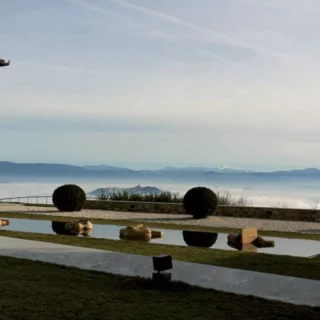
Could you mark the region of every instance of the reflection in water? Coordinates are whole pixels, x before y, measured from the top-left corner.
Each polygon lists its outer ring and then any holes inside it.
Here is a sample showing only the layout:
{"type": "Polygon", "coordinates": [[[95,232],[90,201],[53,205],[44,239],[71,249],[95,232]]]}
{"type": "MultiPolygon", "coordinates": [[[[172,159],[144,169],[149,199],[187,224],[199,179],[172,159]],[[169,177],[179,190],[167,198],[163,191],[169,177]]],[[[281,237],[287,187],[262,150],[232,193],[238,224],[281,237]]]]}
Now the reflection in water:
{"type": "Polygon", "coordinates": [[[240,234],[229,234],[227,238],[228,240],[227,244],[231,247],[238,250],[242,250],[242,245],[243,247],[242,240],[242,235],[240,234]]]}
{"type": "Polygon", "coordinates": [[[228,242],[227,243],[229,247],[236,249],[240,251],[253,252],[257,252],[258,247],[259,248],[265,248],[274,247],[275,245],[274,241],[270,241],[266,240],[259,236],[257,236],[254,240],[249,243],[244,242],[243,239],[243,233],[239,233],[237,234],[229,234],[227,238],[228,242]]]}
{"type": "Polygon", "coordinates": [[[274,241],[270,241],[266,240],[259,236],[251,243],[258,248],[264,248],[275,247],[275,243],[274,241]]]}
{"type": "Polygon", "coordinates": [[[80,235],[85,236],[89,236],[92,232],[93,228],[93,224],[88,220],[80,220],[73,222],[53,221],[52,222],[52,229],[56,234],[63,235],[71,235],[76,236],[80,235]]]}
{"type": "MultiPolygon", "coordinates": [[[[272,240],[276,243],[275,247],[262,248],[257,250],[258,253],[285,255],[300,257],[309,257],[317,255],[320,253],[320,242],[313,240],[291,239],[272,237],[266,237],[267,240],[272,240]]],[[[4,227],[0,227],[1,230],[4,230],[20,232],[29,232],[47,234],[72,234],[71,231],[66,232],[64,226],[60,227],[56,225],[59,221],[56,222],[40,220],[10,218],[10,224],[4,227]]],[[[106,225],[94,224],[94,228],[88,232],[85,230],[81,236],[87,236],[90,232],[90,237],[113,240],[119,240],[119,230],[127,227],[123,225],[106,225]]],[[[137,241],[154,243],[155,244],[169,245],[188,246],[182,235],[182,230],[161,229],[164,233],[164,237],[149,240],[137,239],[137,241]]],[[[228,234],[223,233],[219,233],[216,241],[211,249],[234,250],[251,250],[256,249],[248,245],[240,246],[235,246],[232,242],[228,244],[228,234]]],[[[9,219],[3,215],[0,220],[4,220],[9,219]]],[[[248,236],[250,243],[255,240],[248,236]]],[[[79,231],[73,233],[73,235],[80,234],[79,231]]]]}
{"type": "Polygon", "coordinates": [[[122,240],[134,241],[139,242],[148,242],[152,239],[151,238],[146,236],[147,237],[141,238],[143,237],[139,238],[132,238],[121,235],[119,235],[119,238],[122,240]]]}
{"type": "Polygon", "coordinates": [[[130,226],[120,229],[120,236],[119,234],[120,239],[131,240],[131,239],[136,240],[150,240],[154,238],[160,238],[162,237],[164,233],[162,231],[152,230],[148,227],[144,227],[143,224],[139,224],[134,227],[130,226]]]}
{"type": "Polygon", "coordinates": [[[239,238],[239,235],[230,234],[229,236],[228,234],[228,241],[227,243],[229,247],[236,249],[240,251],[251,252],[257,252],[257,247],[249,243],[243,244],[241,241],[241,234],[239,238]]]}
{"type": "Polygon", "coordinates": [[[208,232],[199,232],[195,231],[183,230],[182,235],[183,233],[183,238],[185,242],[188,246],[192,246],[209,248],[214,245],[217,240],[218,236],[218,233],[208,232]]]}
{"type": "Polygon", "coordinates": [[[0,222],[0,226],[6,226],[10,224],[10,221],[7,219],[1,219],[0,222]]]}

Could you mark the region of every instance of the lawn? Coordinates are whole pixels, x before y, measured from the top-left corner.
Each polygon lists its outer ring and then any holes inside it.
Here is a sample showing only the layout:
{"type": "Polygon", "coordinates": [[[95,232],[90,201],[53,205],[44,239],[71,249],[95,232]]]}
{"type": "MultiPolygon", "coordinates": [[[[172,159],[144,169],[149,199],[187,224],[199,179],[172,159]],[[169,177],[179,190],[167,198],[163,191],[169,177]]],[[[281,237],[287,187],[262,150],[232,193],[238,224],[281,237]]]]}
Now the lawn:
{"type": "Polygon", "coordinates": [[[319,320],[320,308],[315,308],[265,300],[251,296],[243,296],[190,286],[182,283],[174,282],[164,289],[156,289],[150,280],[119,276],[43,263],[8,257],[0,257],[1,283],[1,297],[0,304],[2,320],[41,320],[57,320],[61,319],[70,320],[98,320],[102,319],[115,320],[148,319],[156,320],[173,319],[189,320],[198,319],[218,319],[265,320],[298,319],[319,320]]]}
{"type": "Polygon", "coordinates": [[[269,273],[312,279],[316,280],[320,280],[320,259],[312,259],[266,254],[212,249],[158,244],[135,241],[115,240],[69,236],[50,234],[32,233],[1,230],[0,236],[4,236],[48,242],[113,251],[138,254],[150,256],[166,253],[170,253],[175,260],[186,261],[212,265],[269,273]]]}
{"type": "MultiPolygon", "coordinates": [[[[320,258],[311,259],[256,253],[250,253],[224,250],[206,249],[191,247],[185,247],[147,243],[149,244],[133,241],[120,241],[103,239],[66,236],[52,234],[30,233],[24,232],[6,231],[4,227],[0,232],[0,236],[4,236],[49,242],[114,251],[139,254],[150,256],[165,253],[172,253],[173,259],[177,260],[193,262],[262,272],[320,280],[320,258]]],[[[226,228],[217,228],[186,225],[181,225],[165,223],[147,223],[148,226],[155,228],[177,229],[206,231],[230,233],[231,232],[238,232],[240,229],[226,228]]],[[[0,217],[5,218],[30,219],[51,221],[52,220],[73,221],[80,218],[76,218],[37,214],[2,212],[0,217]]],[[[320,241],[320,234],[306,234],[286,232],[278,232],[258,231],[261,236],[271,236],[291,238],[298,238],[314,240],[320,241]]],[[[132,225],[138,224],[137,221],[127,220],[89,219],[95,224],[132,225]]]]}

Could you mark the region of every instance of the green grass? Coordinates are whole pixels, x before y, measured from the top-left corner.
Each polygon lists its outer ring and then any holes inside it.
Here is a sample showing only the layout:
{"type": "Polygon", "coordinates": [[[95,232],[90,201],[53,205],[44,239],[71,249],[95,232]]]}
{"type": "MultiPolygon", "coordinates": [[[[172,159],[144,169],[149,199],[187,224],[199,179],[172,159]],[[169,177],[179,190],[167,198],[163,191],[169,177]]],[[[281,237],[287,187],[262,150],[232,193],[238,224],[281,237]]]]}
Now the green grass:
{"type": "Polygon", "coordinates": [[[155,287],[151,281],[146,279],[125,277],[32,261],[7,257],[0,257],[1,283],[1,297],[0,304],[2,320],[61,320],[103,320],[138,320],[142,319],[163,320],[170,319],[175,320],[214,319],[225,320],[230,319],[253,320],[266,320],[303,319],[314,320],[319,319],[320,308],[315,308],[304,306],[299,306],[257,298],[252,296],[243,296],[190,286],[179,282],[173,282],[165,288],[160,289],[155,287]]]}
{"type": "MultiPolygon", "coordinates": [[[[8,218],[38,220],[43,220],[50,221],[54,220],[59,221],[73,221],[77,219],[88,218],[92,223],[97,224],[122,225],[128,226],[132,226],[142,222],[143,223],[153,228],[158,228],[178,230],[210,231],[214,232],[227,233],[231,233],[238,232],[242,229],[234,228],[212,227],[201,226],[187,225],[182,225],[171,223],[167,223],[165,219],[163,223],[154,223],[150,222],[144,223],[141,219],[137,220],[120,220],[102,219],[98,219],[87,217],[81,216],[81,212],[79,213],[79,217],[64,217],[53,214],[59,211],[53,210],[50,215],[38,214],[34,213],[30,214],[26,213],[6,212],[0,212],[0,217],[4,218],[8,218]]],[[[259,235],[264,236],[285,238],[300,239],[320,241],[320,234],[313,234],[290,232],[268,231],[259,230],[259,235]]],[[[194,220],[191,217],[190,221],[194,220]]],[[[171,219],[166,219],[169,221],[171,219]]],[[[134,213],[132,216],[134,217],[134,213]]]]}
{"type": "Polygon", "coordinates": [[[106,250],[127,253],[131,253],[149,256],[170,253],[175,260],[194,262],[204,264],[234,268],[238,269],[249,270],[267,273],[298,277],[311,279],[320,280],[320,260],[277,255],[266,254],[212,249],[158,244],[141,242],[139,241],[111,240],[95,238],[89,238],[48,234],[8,231],[0,230],[0,236],[12,237],[17,238],[41,241],[55,243],[106,250]]]}

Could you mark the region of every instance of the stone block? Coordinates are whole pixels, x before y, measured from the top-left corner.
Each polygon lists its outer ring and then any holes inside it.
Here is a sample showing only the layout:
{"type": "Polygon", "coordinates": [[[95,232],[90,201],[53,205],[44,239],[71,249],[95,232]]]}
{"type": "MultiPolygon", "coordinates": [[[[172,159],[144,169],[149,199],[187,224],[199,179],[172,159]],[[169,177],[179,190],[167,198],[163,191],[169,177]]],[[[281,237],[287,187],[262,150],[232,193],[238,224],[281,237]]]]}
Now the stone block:
{"type": "Polygon", "coordinates": [[[257,228],[252,227],[250,228],[246,228],[242,229],[241,234],[242,244],[251,244],[258,236],[257,228]]]}
{"type": "Polygon", "coordinates": [[[168,270],[173,268],[171,255],[161,255],[157,256],[154,256],[153,259],[153,264],[154,270],[158,271],[159,272],[168,270]]]}

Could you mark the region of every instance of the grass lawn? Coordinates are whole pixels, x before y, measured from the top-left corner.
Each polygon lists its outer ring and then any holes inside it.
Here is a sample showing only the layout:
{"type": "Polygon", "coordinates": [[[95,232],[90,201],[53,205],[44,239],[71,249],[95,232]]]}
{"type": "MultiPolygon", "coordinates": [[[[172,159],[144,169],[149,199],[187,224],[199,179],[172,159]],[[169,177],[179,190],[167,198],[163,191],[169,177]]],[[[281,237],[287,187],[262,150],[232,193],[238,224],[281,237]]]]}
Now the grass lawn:
{"type": "Polygon", "coordinates": [[[114,240],[68,236],[49,234],[32,233],[1,230],[0,236],[4,236],[48,242],[113,251],[138,254],[150,256],[166,253],[170,253],[175,260],[186,261],[212,265],[228,267],[290,276],[320,280],[320,259],[312,259],[256,253],[252,253],[233,251],[202,248],[155,244],[136,241],[114,240]]]}
{"type": "Polygon", "coordinates": [[[270,319],[278,320],[285,319],[298,319],[319,320],[320,308],[315,308],[270,301],[250,296],[243,296],[194,287],[182,283],[174,282],[164,289],[156,289],[150,280],[118,276],[73,268],[62,267],[57,265],[6,257],[0,257],[1,283],[1,297],[0,304],[2,320],[57,320],[61,319],[70,320],[97,320],[104,319],[113,320],[150,319],[154,320],[177,319],[185,320],[202,319],[239,319],[243,320],[270,319]]]}
{"type": "MultiPolygon", "coordinates": [[[[102,219],[98,219],[87,217],[81,216],[81,212],[79,212],[79,217],[64,217],[53,214],[58,211],[53,211],[48,215],[31,213],[11,212],[0,212],[0,217],[5,218],[40,220],[53,221],[51,220],[62,221],[73,221],[84,218],[89,220],[94,224],[101,224],[118,225],[133,226],[139,223],[142,220],[120,220],[102,219]]],[[[189,225],[182,225],[164,222],[165,223],[156,223],[148,222],[144,224],[154,228],[160,228],[178,230],[213,231],[211,232],[231,233],[235,233],[240,231],[241,229],[232,228],[212,227],[199,226],[189,225]]],[[[298,239],[302,239],[320,241],[320,234],[314,234],[300,233],[290,232],[268,231],[258,230],[260,236],[264,236],[277,237],[298,239]]]]}

